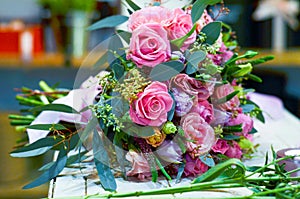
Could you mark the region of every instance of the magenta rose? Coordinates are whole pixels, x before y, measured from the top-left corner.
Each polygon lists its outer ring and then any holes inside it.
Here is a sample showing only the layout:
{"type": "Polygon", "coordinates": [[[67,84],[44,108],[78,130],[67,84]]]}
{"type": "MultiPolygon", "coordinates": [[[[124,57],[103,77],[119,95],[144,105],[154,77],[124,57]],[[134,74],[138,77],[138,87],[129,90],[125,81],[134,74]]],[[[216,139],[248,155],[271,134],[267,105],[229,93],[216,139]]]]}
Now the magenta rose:
{"type": "Polygon", "coordinates": [[[167,20],[171,17],[172,17],[171,12],[172,14],[171,10],[168,9],[163,7],[155,6],[150,6],[137,11],[136,11],[132,14],[130,16],[128,20],[128,26],[129,30],[133,31],[141,25],[147,23],[152,23],[154,22],[159,23],[164,26],[167,20]]]}
{"type": "Polygon", "coordinates": [[[196,100],[200,100],[202,101],[208,99],[211,93],[210,88],[209,86],[208,88],[208,84],[204,83],[193,78],[188,76],[187,74],[181,73],[172,78],[171,83],[172,86],[179,89],[184,92],[196,98],[194,99],[196,100]]]}
{"type": "Polygon", "coordinates": [[[189,113],[185,115],[185,116],[181,118],[180,124],[185,133],[185,137],[187,140],[186,144],[187,150],[194,157],[201,155],[208,152],[215,143],[215,136],[213,128],[207,123],[205,121],[198,113],[189,113]]]}
{"type": "Polygon", "coordinates": [[[253,121],[251,117],[242,113],[238,114],[236,117],[230,118],[230,119],[227,125],[229,126],[233,126],[242,124],[242,134],[245,135],[246,135],[252,130],[253,126],[253,121]]]}
{"type": "Polygon", "coordinates": [[[212,151],[216,153],[218,153],[225,154],[225,153],[229,148],[229,146],[226,140],[220,139],[218,139],[216,143],[212,148],[212,151]]]}
{"type": "Polygon", "coordinates": [[[212,122],[214,119],[214,112],[212,104],[210,104],[207,100],[203,101],[198,100],[198,103],[191,108],[190,112],[195,112],[197,113],[208,123],[212,122]]]}
{"type": "Polygon", "coordinates": [[[168,89],[166,85],[158,81],[154,81],[149,85],[145,88],[143,92],[138,93],[137,98],[130,106],[129,114],[133,122],[141,125],[150,126],[159,126],[167,121],[167,114],[171,109],[173,104],[173,100],[169,93],[168,94],[168,89]]]}
{"type": "Polygon", "coordinates": [[[205,164],[198,158],[193,159],[189,154],[186,154],[185,159],[186,157],[186,162],[185,166],[184,171],[185,176],[190,176],[195,177],[206,172],[208,170],[208,166],[205,164]]]}
{"type": "Polygon", "coordinates": [[[139,179],[142,180],[151,176],[150,168],[148,164],[148,162],[145,158],[142,153],[138,153],[134,151],[130,150],[125,156],[128,161],[131,162],[132,166],[131,170],[127,171],[126,175],[129,176],[135,176],[139,179]]]}
{"type": "MultiPolygon", "coordinates": [[[[233,87],[229,84],[225,84],[220,86],[219,86],[215,88],[214,92],[212,97],[216,100],[218,100],[224,97],[225,97],[231,93],[235,91],[233,87]]],[[[240,104],[239,98],[236,96],[233,97],[233,98],[228,101],[225,102],[220,104],[219,103],[217,103],[213,105],[220,109],[224,111],[229,111],[234,109],[238,107],[240,104]]]]}
{"type": "MultiPolygon", "coordinates": [[[[172,40],[180,38],[184,36],[192,29],[193,25],[191,17],[192,16],[188,14],[181,9],[179,8],[175,8],[172,13],[172,17],[168,23],[165,27],[167,29],[170,41],[171,40],[172,40]]],[[[183,45],[180,50],[184,51],[185,50],[196,40],[196,31],[194,31],[191,36],[190,36],[185,40],[183,45]]]]}
{"type": "Polygon", "coordinates": [[[169,60],[171,56],[171,52],[170,43],[168,39],[166,31],[161,24],[157,23],[147,23],[141,25],[135,29],[132,33],[132,35],[129,46],[129,51],[127,55],[127,59],[131,59],[140,69],[143,65],[153,67],[161,63],[169,60]]]}
{"type": "Polygon", "coordinates": [[[236,158],[240,159],[242,156],[242,150],[236,141],[232,141],[232,145],[229,145],[229,147],[227,151],[226,150],[225,155],[229,157],[230,158],[236,158]]]}

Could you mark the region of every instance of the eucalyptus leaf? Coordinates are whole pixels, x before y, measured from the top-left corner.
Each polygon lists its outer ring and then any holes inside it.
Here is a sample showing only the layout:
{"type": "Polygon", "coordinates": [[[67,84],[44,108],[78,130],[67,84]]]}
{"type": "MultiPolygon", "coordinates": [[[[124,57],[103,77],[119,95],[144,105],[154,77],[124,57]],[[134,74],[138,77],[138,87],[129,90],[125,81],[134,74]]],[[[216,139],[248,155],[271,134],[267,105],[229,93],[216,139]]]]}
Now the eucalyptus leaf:
{"type": "Polygon", "coordinates": [[[117,160],[120,166],[120,168],[124,177],[126,176],[125,163],[125,156],[124,151],[122,147],[123,141],[122,142],[122,137],[123,137],[121,132],[116,132],[114,136],[113,142],[116,154],[117,160]]]}
{"type": "Polygon", "coordinates": [[[98,70],[102,69],[106,69],[108,65],[108,56],[109,52],[107,51],[105,51],[96,62],[93,66],[95,68],[93,69],[98,69],[98,70]]]}
{"type": "Polygon", "coordinates": [[[201,32],[205,33],[206,37],[206,38],[205,42],[211,45],[212,45],[216,42],[220,35],[222,26],[222,23],[220,22],[214,21],[216,22],[212,22],[208,24],[202,28],[201,32]]]}
{"type": "Polygon", "coordinates": [[[171,61],[163,63],[162,63],[156,66],[151,70],[150,75],[149,77],[154,81],[166,81],[170,79],[181,72],[184,68],[184,64],[182,62],[176,61],[171,61]]]}
{"type": "Polygon", "coordinates": [[[127,16],[119,15],[114,15],[112,16],[107,17],[103,19],[102,19],[88,27],[87,30],[91,31],[94,30],[105,28],[113,28],[127,21],[128,19],[128,17],[127,16]]]}
{"type": "Polygon", "coordinates": [[[115,77],[117,80],[121,79],[123,77],[125,70],[123,65],[122,67],[122,65],[118,63],[115,63],[111,65],[111,69],[113,70],[115,77]]]}
{"type": "Polygon", "coordinates": [[[217,3],[221,2],[221,0],[197,0],[193,5],[191,14],[192,18],[192,22],[195,23],[199,20],[203,13],[205,9],[208,5],[213,5],[217,3]]]}
{"type": "Polygon", "coordinates": [[[217,179],[222,180],[225,178],[236,178],[244,176],[245,174],[246,169],[243,163],[238,159],[232,158],[233,159],[229,159],[224,162],[218,164],[211,168],[206,172],[200,176],[195,179],[192,183],[193,184],[205,182],[208,182],[217,179]]]}
{"type": "Polygon", "coordinates": [[[104,144],[102,139],[97,131],[98,130],[94,130],[93,143],[93,150],[94,160],[100,181],[101,184],[105,191],[115,191],[117,187],[115,179],[110,167],[108,154],[105,148],[104,149],[104,144]]]}
{"type": "Polygon", "coordinates": [[[172,92],[169,92],[169,93],[173,100],[173,102],[171,110],[167,113],[167,117],[170,122],[173,118],[175,113],[175,109],[176,105],[175,104],[175,100],[174,96],[172,92]]]}
{"type": "Polygon", "coordinates": [[[199,63],[205,59],[206,57],[206,53],[203,51],[196,51],[188,54],[190,55],[187,57],[187,61],[188,63],[186,68],[186,72],[187,74],[191,74],[195,73],[198,69],[198,67],[199,63]]]}
{"type": "Polygon", "coordinates": [[[23,187],[23,189],[28,189],[36,187],[41,185],[49,181],[57,176],[64,168],[67,162],[67,150],[61,150],[58,155],[58,157],[55,163],[39,177],[37,179],[23,187]]]}
{"type": "Polygon", "coordinates": [[[205,154],[201,156],[199,156],[199,158],[201,161],[202,162],[208,166],[210,167],[214,167],[215,165],[215,163],[211,155],[209,154],[205,154]]]}
{"type": "Polygon", "coordinates": [[[130,43],[130,38],[131,40],[132,33],[125,31],[121,30],[117,30],[118,35],[128,44],[130,43]]]}
{"type": "Polygon", "coordinates": [[[98,118],[94,116],[92,116],[92,119],[88,121],[88,122],[84,129],[80,134],[79,132],[80,141],[78,142],[78,146],[85,142],[97,126],[98,124],[98,118]]]}
{"type": "Polygon", "coordinates": [[[61,124],[35,124],[33,125],[25,126],[25,128],[29,129],[44,130],[50,131],[54,130],[58,130],[58,131],[62,130],[66,130],[67,128],[61,124]]]}
{"type": "Polygon", "coordinates": [[[236,135],[230,134],[226,135],[224,135],[222,139],[227,140],[237,140],[241,138],[241,137],[236,135]]]}
{"type": "Polygon", "coordinates": [[[251,104],[245,104],[240,106],[242,109],[244,114],[245,113],[249,113],[253,111],[256,107],[255,105],[251,104]]]}
{"type": "Polygon", "coordinates": [[[149,126],[144,126],[138,125],[132,122],[128,121],[129,122],[123,122],[124,128],[122,128],[122,132],[123,131],[127,134],[132,136],[147,137],[154,135],[155,132],[154,131],[153,127],[149,126]]]}
{"type": "Polygon", "coordinates": [[[55,111],[59,112],[79,114],[80,113],[71,107],[67,105],[63,104],[46,104],[48,105],[39,106],[32,108],[28,111],[32,112],[36,112],[49,111],[55,111]]]}
{"type": "Polygon", "coordinates": [[[9,154],[13,157],[30,157],[37,156],[43,154],[48,151],[54,146],[62,142],[63,140],[62,138],[58,138],[50,137],[51,136],[43,138],[42,138],[31,144],[13,151],[9,154]]]}
{"type": "Polygon", "coordinates": [[[177,173],[176,179],[176,183],[179,183],[181,178],[184,171],[185,165],[185,163],[181,163],[178,168],[177,173]]]}

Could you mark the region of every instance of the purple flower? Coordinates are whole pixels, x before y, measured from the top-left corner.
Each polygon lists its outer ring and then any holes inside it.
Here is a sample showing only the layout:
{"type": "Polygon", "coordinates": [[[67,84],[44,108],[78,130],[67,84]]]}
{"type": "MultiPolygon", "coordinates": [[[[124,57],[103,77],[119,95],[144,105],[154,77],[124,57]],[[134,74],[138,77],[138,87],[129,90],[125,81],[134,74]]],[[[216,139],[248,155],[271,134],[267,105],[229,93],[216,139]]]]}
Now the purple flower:
{"type": "Polygon", "coordinates": [[[171,54],[171,58],[172,60],[176,60],[183,63],[185,62],[185,57],[182,52],[178,51],[173,51],[171,54]]]}
{"type": "Polygon", "coordinates": [[[239,114],[235,117],[230,119],[227,125],[229,126],[233,126],[242,124],[242,134],[245,135],[246,135],[252,130],[253,126],[253,121],[251,117],[247,115],[241,113],[239,114]]]}
{"type": "Polygon", "coordinates": [[[179,92],[178,89],[174,88],[172,89],[175,101],[175,114],[180,117],[188,113],[191,109],[193,105],[193,101],[189,95],[187,93],[183,92],[179,92]]]}
{"type": "Polygon", "coordinates": [[[192,176],[194,177],[207,171],[208,170],[208,166],[205,164],[198,158],[193,159],[189,154],[186,154],[185,159],[186,157],[186,164],[184,170],[184,174],[187,176],[192,176]]]}
{"type": "Polygon", "coordinates": [[[230,158],[236,158],[240,159],[242,156],[242,150],[236,141],[232,141],[232,145],[229,145],[229,147],[227,151],[226,150],[225,155],[229,157],[230,158]]]}
{"type": "Polygon", "coordinates": [[[170,163],[180,163],[182,160],[182,151],[177,143],[173,141],[167,140],[166,140],[162,143],[161,147],[160,145],[156,151],[157,155],[163,160],[170,163]]]}
{"type": "Polygon", "coordinates": [[[207,123],[209,123],[213,120],[214,116],[213,108],[212,104],[210,104],[207,100],[203,101],[198,100],[198,103],[192,107],[191,111],[189,112],[195,112],[199,114],[207,123]]]}
{"type": "Polygon", "coordinates": [[[215,63],[213,64],[220,65],[221,65],[227,61],[232,57],[233,53],[233,52],[228,49],[224,44],[225,43],[222,43],[220,48],[218,52],[215,54],[208,54],[207,57],[208,57],[215,63]]]}

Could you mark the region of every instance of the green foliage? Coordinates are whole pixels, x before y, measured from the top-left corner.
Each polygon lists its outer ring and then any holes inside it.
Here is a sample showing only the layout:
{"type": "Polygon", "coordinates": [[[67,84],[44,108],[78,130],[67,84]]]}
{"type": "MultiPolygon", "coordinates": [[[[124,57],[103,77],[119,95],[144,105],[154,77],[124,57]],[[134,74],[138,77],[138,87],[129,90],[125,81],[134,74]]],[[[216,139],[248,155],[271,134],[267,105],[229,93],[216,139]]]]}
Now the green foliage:
{"type": "Polygon", "coordinates": [[[205,59],[206,57],[206,53],[204,51],[198,50],[200,51],[191,52],[187,51],[185,52],[187,64],[185,71],[188,74],[192,74],[198,71],[198,67],[199,63],[205,59]]]}
{"type": "Polygon", "coordinates": [[[184,68],[184,64],[178,61],[168,61],[170,62],[165,62],[156,66],[152,69],[150,74],[149,77],[154,81],[166,81],[170,79],[181,72],[184,68]]]}
{"type": "Polygon", "coordinates": [[[105,28],[112,28],[117,26],[127,21],[128,19],[128,17],[121,15],[113,15],[115,16],[110,16],[100,20],[97,22],[88,27],[88,30],[93,30],[105,28]]]}
{"type": "Polygon", "coordinates": [[[213,5],[221,2],[221,0],[198,0],[193,4],[191,16],[192,16],[192,22],[194,23],[198,21],[202,15],[205,9],[208,5],[213,5]]]}
{"type": "Polygon", "coordinates": [[[205,44],[206,43],[211,45],[214,44],[219,37],[221,32],[222,23],[220,22],[212,22],[208,24],[202,28],[201,32],[205,34],[206,36],[205,44]]]}

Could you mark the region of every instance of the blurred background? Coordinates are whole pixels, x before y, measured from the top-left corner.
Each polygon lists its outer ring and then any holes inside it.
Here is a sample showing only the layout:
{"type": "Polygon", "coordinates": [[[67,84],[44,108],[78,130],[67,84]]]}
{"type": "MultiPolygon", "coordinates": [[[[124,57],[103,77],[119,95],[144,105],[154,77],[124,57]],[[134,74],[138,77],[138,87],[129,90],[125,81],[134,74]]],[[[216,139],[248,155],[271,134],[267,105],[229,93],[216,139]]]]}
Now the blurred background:
{"type": "MultiPolygon", "coordinates": [[[[45,80],[50,86],[59,83],[59,87],[72,88],[79,67],[86,56],[96,45],[110,36],[114,32],[113,28],[90,32],[86,31],[86,27],[98,20],[114,14],[120,13],[121,1],[118,0],[0,0],[0,84],[1,88],[0,103],[0,124],[1,128],[0,151],[0,198],[37,198],[46,197],[48,193],[48,184],[28,191],[21,188],[32,179],[37,176],[36,169],[52,156],[27,159],[10,158],[9,154],[20,135],[9,125],[8,114],[16,112],[21,108],[15,99],[16,93],[14,89],[24,86],[36,89],[40,80],[45,80]]],[[[229,16],[218,18],[231,25],[236,32],[241,50],[248,49],[259,50],[262,55],[274,54],[276,59],[255,69],[255,73],[264,79],[263,84],[249,83],[248,87],[254,87],[257,91],[277,96],[283,100],[285,107],[295,115],[300,118],[300,32],[297,27],[292,27],[283,20],[274,15],[260,20],[254,20],[253,13],[258,9],[259,0],[225,0],[226,5],[230,10],[229,16]],[[278,37],[281,38],[280,43],[274,44],[278,37]],[[279,20],[279,28],[275,22],[279,20]],[[282,23],[280,27],[280,19],[282,23]]],[[[294,18],[299,19],[300,15],[295,11],[294,18]]],[[[295,5],[299,11],[299,5],[295,5]]]]}

